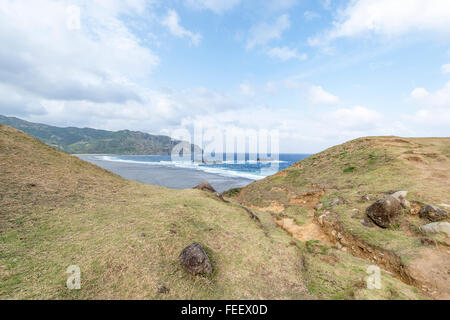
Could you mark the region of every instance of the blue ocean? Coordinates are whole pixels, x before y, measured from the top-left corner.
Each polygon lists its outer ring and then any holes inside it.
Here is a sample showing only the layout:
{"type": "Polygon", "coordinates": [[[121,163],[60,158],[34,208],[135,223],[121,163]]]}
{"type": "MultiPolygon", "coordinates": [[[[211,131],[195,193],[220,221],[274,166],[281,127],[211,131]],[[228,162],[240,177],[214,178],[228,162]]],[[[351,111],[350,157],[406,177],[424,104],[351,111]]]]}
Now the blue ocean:
{"type": "Polygon", "coordinates": [[[170,156],[144,155],[140,156],[136,155],[80,155],[79,157],[115,173],[127,179],[138,181],[144,183],[179,189],[190,188],[197,185],[202,182],[209,182],[217,191],[222,192],[232,188],[245,186],[253,182],[274,174],[292,165],[297,162],[310,156],[306,154],[280,154],[278,157],[261,159],[247,155],[237,156],[222,160],[198,162],[192,161],[174,161],[170,156]]]}

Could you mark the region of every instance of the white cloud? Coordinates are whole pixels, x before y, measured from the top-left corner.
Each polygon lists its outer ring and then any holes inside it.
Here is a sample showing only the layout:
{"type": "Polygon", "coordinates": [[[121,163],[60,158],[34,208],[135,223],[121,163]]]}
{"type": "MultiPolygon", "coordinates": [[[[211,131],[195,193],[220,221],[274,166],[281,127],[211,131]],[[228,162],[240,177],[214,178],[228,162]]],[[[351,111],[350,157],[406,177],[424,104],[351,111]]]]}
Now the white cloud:
{"type": "Polygon", "coordinates": [[[176,11],[171,9],[172,10],[169,10],[166,17],[162,20],[162,24],[166,26],[169,29],[170,33],[177,37],[182,38],[186,37],[190,38],[191,41],[193,45],[197,46],[200,42],[202,38],[201,34],[197,33],[194,33],[188,30],[187,30],[180,25],[179,16],[176,11]]]}
{"type": "Polygon", "coordinates": [[[352,108],[345,108],[336,110],[325,115],[325,118],[331,123],[333,123],[333,125],[345,128],[365,128],[374,126],[382,117],[382,115],[376,111],[361,106],[357,106],[352,108]]]}
{"type": "Polygon", "coordinates": [[[417,88],[412,91],[411,97],[424,107],[411,115],[406,115],[405,118],[409,123],[420,125],[424,135],[431,135],[435,136],[440,135],[445,136],[449,136],[450,132],[450,82],[447,82],[443,88],[436,91],[437,92],[432,93],[423,88],[417,88]]]}
{"type": "Polygon", "coordinates": [[[210,10],[218,14],[224,12],[233,8],[239,4],[240,4],[241,0],[185,0],[185,4],[190,7],[196,9],[205,9],[210,10]]]}
{"type": "Polygon", "coordinates": [[[450,63],[448,64],[442,65],[441,68],[442,73],[446,74],[449,73],[450,73],[450,63]]]}
{"type": "Polygon", "coordinates": [[[265,6],[267,10],[274,11],[281,11],[286,10],[292,7],[297,4],[297,0],[266,0],[262,2],[265,6]]]}
{"type": "Polygon", "coordinates": [[[311,86],[309,90],[309,100],[314,104],[319,104],[317,105],[324,104],[335,104],[339,102],[339,97],[336,96],[326,91],[320,86],[311,86]]]}
{"type": "Polygon", "coordinates": [[[270,57],[275,58],[277,58],[283,61],[286,61],[290,59],[295,59],[304,60],[308,59],[306,54],[299,54],[296,49],[290,49],[289,47],[283,46],[285,47],[277,47],[270,49],[267,53],[270,57]]]}
{"type": "Polygon", "coordinates": [[[447,82],[444,87],[445,88],[440,89],[433,93],[428,92],[425,88],[417,88],[412,91],[411,97],[420,103],[427,106],[432,107],[443,107],[450,108],[450,82],[447,82]]]}
{"type": "Polygon", "coordinates": [[[249,38],[247,42],[247,49],[251,49],[258,45],[264,45],[275,39],[280,39],[282,34],[285,30],[289,29],[291,25],[289,17],[287,14],[279,16],[271,25],[265,22],[259,24],[252,27],[249,34],[249,38]]]}
{"type": "Polygon", "coordinates": [[[333,28],[325,33],[310,39],[309,40],[310,45],[325,45],[332,40],[343,37],[354,37],[369,34],[373,34],[392,37],[393,36],[399,36],[411,32],[426,32],[450,34],[450,1],[446,0],[356,0],[350,2],[346,8],[338,14],[338,18],[333,23],[333,28]]]}
{"type": "Polygon", "coordinates": [[[304,14],[304,16],[307,21],[311,21],[312,20],[320,17],[321,16],[317,13],[312,11],[305,11],[304,14]]]}
{"type": "Polygon", "coordinates": [[[322,7],[326,10],[330,10],[331,8],[331,0],[323,0],[321,1],[322,3],[322,7]]]}
{"type": "Polygon", "coordinates": [[[405,116],[405,117],[409,123],[416,124],[420,125],[422,129],[427,132],[422,133],[426,135],[439,136],[439,135],[448,137],[450,134],[450,108],[437,108],[432,110],[428,109],[421,109],[414,113],[415,114],[405,116]]]}
{"type": "Polygon", "coordinates": [[[252,96],[254,95],[254,91],[252,87],[247,83],[241,83],[239,89],[240,87],[240,92],[245,96],[252,96]]]}
{"type": "Polygon", "coordinates": [[[376,111],[360,106],[339,109],[331,112],[300,113],[296,110],[258,106],[250,109],[237,109],[232,111],[226,110],[216,114],[202,115],[186,118],[181,125],[187,126],[199,123],[204,127],[224,131],[228,129],[279,130],[281,152],[317,152],[329,147],[358,137],[372,135],[403,135],[411,132],[403,124],[396,119],[386,118],[376,111]]]}
{"type": "Polygon", "coordinates": [[[134,83],[139,78],[148,76],[159,63],[159,58],[148,48],[143,46],[135,36],[118,17],[123,14],[133,12],[139,19],[143,19],[143,8],[138,4],[146,4],[141,1],[62,1],[38,0],[32,2],[20,1],[3,1],[0,9],[0,82],[13,87],[29,99],[36,96],[45,99],[86,100],[100,103],[109,102],[123,102],[141,99],[134,83]],[[67,24],[73,19],[74,3],[78,4],[79,18],[74,24],[67,24]]]}
{"type": "Polygon", "coordinates": [[[131,129],[155,132],[178,124],[182,117],[199,113],[205,114],[225,109],[232,109],[242,105],[226,95],[203,88],[191,88],[187,90],[157,90],[149,88],[147,84],[160,60],[129,28],[121,17],[131,15],[134,22],[146,27],[154,18],[147,1],[135,0],[111,0],[107,1],[77,0],[59,0],[10,1],[5,0],[0,7],[0,101],[0,114],[19,116],[27,120],[65,126],[88,126],[107,129],[131,129]],[[75,24],[67,24],[74,10],[66,10],[76,4],[79,8],[80,15],[75,24]]]}
{"type": "Polygon", "coordinates": [[[413,90],[411,94],[412,98],[417,99],[423,99],[429,96],[429,92],[426,89],[422,88],[417,88],[413,90]]]}

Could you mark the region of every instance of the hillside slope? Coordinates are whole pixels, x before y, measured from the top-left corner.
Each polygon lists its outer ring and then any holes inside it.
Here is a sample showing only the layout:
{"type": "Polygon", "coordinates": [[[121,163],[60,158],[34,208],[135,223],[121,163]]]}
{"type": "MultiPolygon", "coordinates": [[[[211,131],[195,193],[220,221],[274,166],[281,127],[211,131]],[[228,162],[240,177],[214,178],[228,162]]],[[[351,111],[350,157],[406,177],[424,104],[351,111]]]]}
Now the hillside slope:
{"type": "MultiPolygon", "coordinates": [[[[280,226],[295,238],[308,242],[319,241],[330,246],[335,246],[352,255],[362,258],[386,269],[405,282],[416,286],[424,295],[435,298],[450,298],[450,239],[445,233],[435,234],[426,234],[419,228],[431,222],[417,213],[426,205],[434,205],[446,212],[450,207],[450,138],[420,138],[370,137],[355,140],[329,149],[302,161],[276,175],[257,182],[248,186],[234,196],[236,201],[259,212],[269,212],[280,226]],[[373,203],[384,196],[401,190],[408,191],[407,198],[411,207],[404,209],[397,222],[386,229],[378,227],[366,214],[366,209],[373,203]]],[[[317,285],[315,293],[324,294],[333,288],[326,289],[317,285]]],[[[448,217],[440,220],[445,223],[449,221],[448,217]]],[[[317,284],[320,280],[314,278],[317,284]]]]}
{"type": "Polygon", "coordinates": [[[329,299],[421,299],[418,291],[383,270],[384,287],[380,290],[368,290],[365,285],[366,270],[371,263],[330,247],[323,247],[318,253],[315,246],[292,238],[276,225],[271,212],[257,211],[257,221],[238,204],[224,202],[212,194],[197,190],[172,190],[128,181],[68,154],[62,153],[11,127],[0,125],[0,299],[329,299]],[[191,276],[184,271],[179,262],[178,257],[182,249],[193,242],[201,242],[212,261],[214,272],[209,276],[191,276]],[[66,268],[77,264],[81,270],[81,290],[70,291],[66,287],[66,268]],[[317,286],[330,289],[317,290],[317,286]]]}
{"type": "Polygon", "coordinates": [[[78,128],[72,127],[64,128],[29,122],[13,117],[0,116],[0,123],[11,126],[17,129],[22,130],[45,143],[67,153],[76,154],[114,154],[145,155],[149,154],[156,155],[170,155],[172,148],[181,141],[172,140],[169,136],[158,136],[140,132],[136,132],[125,130],[116,132],[86,128],[78,128]]]}

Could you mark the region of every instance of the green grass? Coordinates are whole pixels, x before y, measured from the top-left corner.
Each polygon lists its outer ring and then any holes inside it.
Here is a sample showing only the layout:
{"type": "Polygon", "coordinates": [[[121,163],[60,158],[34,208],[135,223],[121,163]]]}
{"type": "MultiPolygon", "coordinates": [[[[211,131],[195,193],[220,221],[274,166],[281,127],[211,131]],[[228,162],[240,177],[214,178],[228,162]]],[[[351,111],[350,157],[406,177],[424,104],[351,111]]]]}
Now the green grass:
{"type": "MultiPolygon", "coordinates": [[[[225,203],[210,194],[196,190],[173,190],[127,181],[107,171],[51,148],[12,128],[0,126],[0,162],[3,172],[0,178],[0,299],[315,299],[341,299],[362,298],[367,299],[420,298],[420,294],[397,279],[386,276],[386,288],[379,291],[370,291],[361,286],[369,262],[359,259],[316,241],[305,243],[296,240],[277,226],[271,213],[252,208],[261,222],[255,222],[236,202],[225,203]],[[201,242],[210,258],[215,271],[210,276],[191,276],[181,268],[178,259],[181,250],[193,242],[201,242]],[[70,291],[66,289],[67,267],[74,264],[80,266],[82,275],[82,290],[70,291]],[[163,294],[157,291],[163,285],[171,291],[163,294]]],[[[348,201],[332,209],[347,229],[369,242],[390,248],[408,257],[413,257],[418,243],[398,230],[385,230],[381,232],[363,227],[352,215],[353,208],[363,211],[366,204],[357,202],[362,193],[375,198],[388,189],[409,189],[414,196],[428,187],[417,188],[409,176],[398,178],[392,176],[392,170],[403,170],[402,163],[384,149],[363,141],[346,147],[345,152],[336,148],[307,159],[279,175],[264,179],[243,189],[230,190],[225,195],[248,206],[266,207],[276,200],[286,209],[280,214],[294,219],[297,224],[304,225],[311,219],[309,209],[290,203],[291,197],[324,185],[326,192],[320,201],[326,204],[338,197],[348,201]],[[342,173],[350,162],[359,168],[352,174],[342,173]]],[[[429,200],[427,192],[422,200],[429,200]]]]}
{"type": "Polygon", "coordinates": [[[353,172],[357,169],[355,168],[357,167],[351,166],[348,167],[343,170],[344,173],[348,173],[353,172]]]}

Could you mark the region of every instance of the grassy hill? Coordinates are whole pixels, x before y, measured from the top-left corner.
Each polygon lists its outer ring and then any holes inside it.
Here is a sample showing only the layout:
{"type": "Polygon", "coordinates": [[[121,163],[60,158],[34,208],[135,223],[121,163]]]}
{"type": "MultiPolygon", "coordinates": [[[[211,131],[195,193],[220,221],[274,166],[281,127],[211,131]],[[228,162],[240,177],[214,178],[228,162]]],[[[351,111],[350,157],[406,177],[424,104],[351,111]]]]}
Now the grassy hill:
{"type": "MultiPolygon", "coordinates": [[[[370,290],[366,288],[367,268],[372,262],[339,249],[325,239],[304,240],[292,236],[279,227],[279,215],[293,216],[301,223],[304,211],[302,205],[285,207],[278,213],[273,209],[289,200],[283,190],[300,193],[311,188],[309,177],[320,183],[330,181],[335,189],[326,192],[320,200],[326,203],[337,192],[342,192],[350,200],[352,196],[350,185],[358,180],[357,173],[370,172],[371,168],[384,170],[381,161],[389,161],[390,156],[376,153],[375,164],[353,163],[353,159],[341,159],[343,167],[331,166],[335,159],[345,158],[354,151],[347,149],[347,155],[340,155],[341,145],[335,152],[319,155],[302,162],[280,174],[250,186],[236,195],[231,203],[225,203],[212,194],[197,190],[172,190],[125,180],[111,173],[70,155],[60,152],[9,126],[0,125],[0,299],[356,299],[419,299],[424,297],[422,290],[408,284],[400,277],[388,270],[382,272],[383,286],[381,290],[370,290]],[[201,242],[212,262],[214,273],[209,276],[192,276],[185,272],[179,263],[178,257],[182,249],[193,242],[201,242]],[[82,290],[69,291],[66,287],[66,268],[71,265],[78,265],[81,269],[82,290]],[[238,201],[251,208],[260,220],[254,220],[238,201]],[[352,172],[343,174],[347,161],[357,167],[352,172]],[[315,170],[318,174],[307,173],[306,169],[315,170]]],[[[386,235],[392,243],[403,241],[403,236],[395,236],[396,231],[390,229],[386,235]]],[[[364,186],[374,194],[382,192],[387,185],[364,186]]],[[[436,197],[447,196],[444,192],[436,191],[436,197]]],[[[421,245],[413,240],[414,250],[421,245]]],[[[400,178],[394,182],[404,187],[400,178]]],[[[364,158],[364,151],[355,152],[364,158]]]]}
{"type": "Polygon", "coordinates": [[[175,145],[177,145],[180,141],[173,140],[169,137],[152,135],[146,133],[129,131],[127,130],[115,132],[86,128],[78,128],[72,127],[64,128],[29,122],[13,117],[0,116],[0,123],[14,127],[27,133],[47,144],[67,153],[76,154],[123,154],[132,155],[136,154],[141,155],[147,154],[158,155],[169,155],[175,145]]]}
{"type": "MultiPolygon", "coordinates": [[[[329,149],[311,157],[273,176],[250,185],[239,192],[235,189],[234,194],[236,201],[259,212],[270,212],[279,225],[293,236],[305,242],[313,242],[317,240],[336,246],[349,253],[383,267],[405,282],[416,286],[426,295],[436,298],[450,298],[450,238],[444,234],[430,235],[422,233],[419,228],[430,222],[419,217],[418,213],[421,207],[428,204],[436,206],[448,211],[450,200],[450,138],[418,138],[370,137],[355,140],[329,149]],[[398,222],[386,230],[369,223],[366,216],[366,208],[384,195],[400,190],[408,191],[407,199],[411,204],[411,209],[405,209],[398,222]]],[[[315,294],[326,294],[335,290],[333,285],[324,286],[322,281],[329,281],[329,275],[316,275],[312,277],[315,294]]]]}

